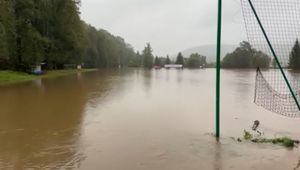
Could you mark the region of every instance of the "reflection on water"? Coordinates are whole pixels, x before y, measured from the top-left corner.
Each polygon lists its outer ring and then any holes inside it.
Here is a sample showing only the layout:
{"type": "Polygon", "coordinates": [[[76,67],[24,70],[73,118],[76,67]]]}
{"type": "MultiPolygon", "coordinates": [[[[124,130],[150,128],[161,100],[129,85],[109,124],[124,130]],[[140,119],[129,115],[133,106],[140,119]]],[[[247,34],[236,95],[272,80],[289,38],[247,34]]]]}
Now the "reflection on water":
{"type": "Polygon", "coordinates": [[[0,86],[0,169],[90,169],[121,170],[143,170],[162,169],[166,170],[201,169],[283,169],[292,168],[298,161],[298,150],[288,151],[281,147],[269,145],[256,145],[235,142],[229,137],[241,137],[243,130],[249,128],[253,120],[259,119],[262,124],[262,130],[269,135],[289,135],[299,139],[297,126],[299,119],[288,119],[268,112],[253,104],[255,70],[222,70],[222,105],[221,130],[223,137],[220,142],[216,142],[213,136],[208,134],[214,132],[214,97],[215,73],[214,69],[200,70],[155,70],[127,69],[125,70],[106,70],[50,79],[45,79],[8,86],[0,86]]]}
{"type": "Polygon", "coordinates": [[[101,92],[101,86],[109,86],[107,80],[101,81],[98,77],[106,78],[106,74],[102,74],[90,73],[83,76],[78,75],[49,79],[36,80],[31,82],[9,86],[1,87],[0,105],[1,110],[0,119],[0,164],[2,168],[22,169],[21,167],[33,168],[62,167],[77,167],[85,157],[81,152],[81,145],[80,140],[83,115],[87,101],[96,93],[101,92]],[[100,90],[96,91],[98,87],[100,90]]]}
{"type": "Polygon", "coordinates": [[[222,164],[222,154],[221,156],[222,150],[222,146],[219,141],[220,140],[216,141],[215,148],[215,153],[214,151],[215,155],[214,170],[218,170],[223,169],[222,164]]]}
{"type": "Polygon", "coordinates": [[[55,79],[46,79],[33,81],[32,83],[25,83],[1,88],[0,107],[1,105],[0,141],[1,163],[3,167],[8,168],[22,169],[20,167],[41,168],[74,165],[81,159],[77,148],[79,147],[80,126],[82,119],[82,114],[86,100],[86,90],[82,83],[76,80],[76,77],[71,76],[55,79]]]}

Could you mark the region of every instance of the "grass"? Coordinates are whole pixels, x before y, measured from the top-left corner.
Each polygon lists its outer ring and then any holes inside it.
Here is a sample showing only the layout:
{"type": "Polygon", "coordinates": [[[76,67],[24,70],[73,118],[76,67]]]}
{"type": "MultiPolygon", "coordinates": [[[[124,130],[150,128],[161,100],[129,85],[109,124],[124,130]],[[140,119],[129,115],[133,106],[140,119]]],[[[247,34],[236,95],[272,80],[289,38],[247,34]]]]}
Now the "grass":
{"type": "Polygon", "coordinates": [[[25,73],[20,72],[8,71],[0,71],[0,85],[6,84],[10,84],[20,82],[34,80],[40,77],[38,76],[36,76],[25,73]]]}
{"type": "Polygon", "coordinates": [[[244,139],[247,140],[251,140],[253,137],[253,135],[249,132],[245,130],[244,131],[244,139]]]}
{"type": "Polygon", "coordinates": [[[296,143],[300,143],[298,141],[291,139],[287,137],[282,137],[282,138],[266,139],[267,138],[256,139],[252,139],[252,142],[257,143],[267,143],[280,144],[286,147],[291,148],[289,147],[294,147],[296,143]]]}
{"type": "Polygon", "coordinates": [[[88,72],[97,70],[95,69],[87,69],[77,70],[73,69],[75,70],[60,70],[48,71],[46,72],[42,75],[36,76],[38,75],[32,75],[27,73],[11,71],[0,71],[0,85],[5,85],[17,83],[21,82],[30,81],[43,78],[47,78],[63,76],[73,74],[80,72],[88,72]]]}
{"type": "Polygon", "coordinates": [[[271,139],[261,138],[253,138],[253,135],[249,132],[245,130],[244,131],[244,139],[246,140],[250,140],[255,143],[266,143],[279,144],[288,148],[291,148],[297,146],[295,145],[300,143],[299,142],[298,140],[294,140],[288,137],[276,138],[271,139]]]}

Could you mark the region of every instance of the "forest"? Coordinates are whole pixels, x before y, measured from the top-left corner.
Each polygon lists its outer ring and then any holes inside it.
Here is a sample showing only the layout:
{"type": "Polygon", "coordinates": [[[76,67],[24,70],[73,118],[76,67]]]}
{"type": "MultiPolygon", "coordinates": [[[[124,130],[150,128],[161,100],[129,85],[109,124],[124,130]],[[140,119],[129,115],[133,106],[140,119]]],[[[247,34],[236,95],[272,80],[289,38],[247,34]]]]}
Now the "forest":
{"type": "MultiPolygon", "coordinates": [[[[263,68],[277,68],[278,66],[275,60],[270,59],[274,57],[273,56],[269,56],[265,53],[254,48],[252,46],[249,42],[245,41],[241,42],[239,47],[235,49],[232,53],[228,53],[224,58],[222,61],[222,67],[225,68],[256,68],[258,67],[263,68]]],[[[280,59],[282,59],[282,56],[277,56],[279,57],[279,62],[281,62],[281,66],[284,68],[287,68],[296,70],[300,69],[300,45],[298,40],[297,38],[293,46],[291,47],[288,60],[288,64],[287,65],[283,65],[282,61],[280,61],[280,59]]]]}
{"type": "Polygon", "coordinates": [[[28,71],[33,67],[42,63],[45,69],[62,69],[67,65],[75,65],[84,64],[84,67],[91,68],[95,67],[102,68],[107,68],[128,65],[131,59],[134,59],[136,54],[130,44],[127,44],[123,38],[110,34],[107,30],[97,29],[81,20],[79,11],[81,0],[0,0],[0,69],[8,69],[20,71],[28,71]]]}

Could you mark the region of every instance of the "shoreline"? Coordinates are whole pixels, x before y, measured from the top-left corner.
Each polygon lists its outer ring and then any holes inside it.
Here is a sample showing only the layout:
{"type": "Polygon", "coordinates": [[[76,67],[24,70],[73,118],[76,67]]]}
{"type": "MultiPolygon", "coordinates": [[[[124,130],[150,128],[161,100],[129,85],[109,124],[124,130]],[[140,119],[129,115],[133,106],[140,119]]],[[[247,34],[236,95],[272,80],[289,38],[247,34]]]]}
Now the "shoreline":
{"type": "Polygon", "coordinates": [[[65,76],[81,72],[81,73],[86,72],[90,72],[98,70],[96,69],[83,69],[79,70],[75,69],[72,69],[68,70],[57,70],[45,71],[45,73],[41,75],[34,75],[26,73],[13,71],[9,70],[1,71],[0,69],[0,86],[14,84],[29,81],[31,81],[44,78],[52,78],[56,77],[65,76]]]}

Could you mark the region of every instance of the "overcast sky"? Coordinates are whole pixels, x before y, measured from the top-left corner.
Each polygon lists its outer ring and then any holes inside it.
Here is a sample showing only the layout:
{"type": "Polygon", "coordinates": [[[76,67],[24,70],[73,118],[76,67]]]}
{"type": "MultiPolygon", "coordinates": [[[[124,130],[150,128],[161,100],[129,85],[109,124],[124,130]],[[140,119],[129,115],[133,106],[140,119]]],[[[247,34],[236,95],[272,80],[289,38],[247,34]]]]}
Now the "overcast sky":
{"type": "MultiPolygon", "coordinates": [[[[215,44],[216,39],[217,5],[217,0],[82,0],[81,13],[82,19],[93,26],[107,30],[113,34],[121,36],[137,50],[141,51],[147,42],[150,42],[154,50],[155,55],[165,56],[167,54],[171,55],[192,47],[210,44],[215,44]]],[[[237,44],[241,41],[246,39],[246,37],[240,4],[240,0],[227,0],[223,2],[223,44],[237,44]]]]}

